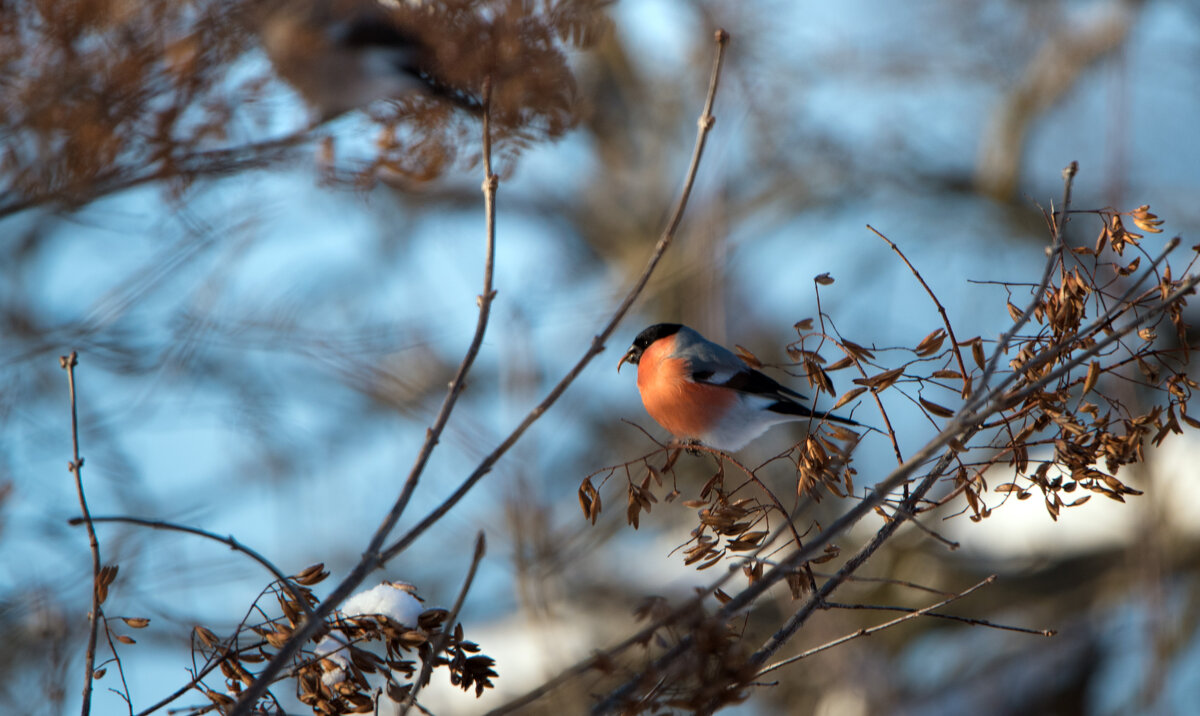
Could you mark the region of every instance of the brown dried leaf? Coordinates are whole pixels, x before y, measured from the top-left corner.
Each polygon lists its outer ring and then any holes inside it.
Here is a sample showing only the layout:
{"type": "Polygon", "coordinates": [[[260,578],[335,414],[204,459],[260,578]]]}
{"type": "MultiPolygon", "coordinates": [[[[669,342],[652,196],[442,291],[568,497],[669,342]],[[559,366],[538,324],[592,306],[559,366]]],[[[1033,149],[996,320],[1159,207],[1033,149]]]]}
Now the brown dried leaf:
{"type": "Polygon", "coordinates": [[[629,496],[627,511],[627,521],[636,531],[639,527],[639,519],[642,506],[631,489],[629,496]]]}
{"type": "Polygon", "coordinates": [[[974,491],[969,487],[964,488],[964,494],[970,508],[975,515],[979,515],[979,503],[978,498],[974,491]]]}
{"type": "Polygon", "coordinates": [[[824,554],[811,560],[811,564],[823,564],[837,557],[840,553],[840,547],[834,544],[828,544],[824,550],[824,554]]]}
{"type": "Polygon", "coordinates": [[[812,318],[806,318],[794,324],[794,328],[798,332],[813,330],[814,322],[812,318]]]}
{"type": "Polygon", "coordinates": [[[101,668],[93,671],[92,675],[94,680],[98,680],[102,678],[106,674],[107,668],[101,668]]]}
{"type": "Polygon", "coordinates": [[[1086,394],[1094,388],[1100,374],[1101,367],[1098,361],[1092,361],[1089,366],[1088,372],[1082,390],[1082,394],[1086,394]]]}
{"type": "Polygon", "coordinates": [[[933,373],[931,377],[942,379],[962,379],[963,377],[960,372],[953,370],[938,370],[933,373]]]}
{"type": "Polygon", "coordinates": [[[814,281],[819,284],[827,286],[833,284],[834,280],[828,272],[826,272],[814,277],[814,281]]]}
{"type": "Polygon", "coordinates": [[[865,359],[870,360],[874,359],[874,355],[871,351],[860,345],[848,340],[842,340],[842,347],[853,357],[860,360],[865,359]]]}
{"type": "Polygon", "coordinates": [[[945,407],[927,400],[923,397],[918,399],[922,406],[931,413],[939,417],[948,418],[954,416],[954,411],[945,407]]]}
{"type": "Polygon", "coordinates": [[[971,348],[973,360],[982,371],[985,367],[986,363],[981,340],[977,338],[971,344],[971,348]]]}
{"type": "Polygon", "coordinates": [[[854,364],[854,360],[850,357],[846,356],[826,368],[827,371],[832,372],[846,368],[854,364]]]}
{"type": "Polygon", "coordinates": [[[1098,254],[1102,251],[1110,237],[1110,229],[1107,223],[1102,228],[1095,245],[1094,253],[1098,254]]]}
{"type": "Polygon", "coordinates": [[[134,639],[126,635],[119,635],[114,638],[118,641],[122,643],[131,645],[136,643],[134,639]]]}
{"type": "Polygon", "coordinates": [[[857,441],[860,436],[850,429],[840,425],[834,424],[827,424],[823,428],[835,438],[842,441],[857,441]]]}
{"type": "Polygon", "coordinates": [[[578,497],[585,519],[589,519],[594,526],[600,511],[600,497],[590,478],[585,478],[581,484],[578,493],[578,497]]]}
{"type": "Polygon", "coordinates": [[[1142,205],[1130,214],[1136,226],[1145,231],[1151,233],[1162,233],[1162,229],[1158,228],[1165,222],[1149,211],[1149,205],[1142,205]]]}
{"type": "Polygon", "coordinates": [[[871,388],[877,392],[884,390],[895,382],[904,372],[904,367],[895,368],[865,379],[864,384],[871,388]]]}
{"type": "Polygon", "coordinates": [[[268,644],[276,648],[282,647],[289,637],[289,633],[286,633],[278,631],[271,631],[263,634],[264,639],[268,642],[268,644]]]}
{"type": "Polygon", "coordinates": [[[193,630],[198,639],[206,646],[211,648],[212,647],[219,643],[219,640],[213,632],[204,626],[196,625],[193,630]]]}
{"type": "Polygon", "coordinates": [[[846,393],[834,404],[830,410],[836,410],[868,390],[866,387],[860,387],[858,388],[852,389],[846,393]]]}
{"type": "Polygon", "coordinates": [[[835,394],[831,379],[828,376],[816,361],[806,357],[804,360],[804,366],[806,370],[806,375],[810,385],[814,387],[820,392],[822,391],[831,395],[835,394]]]}
{"type": "Polygon", "coordinates": [[[107,597],[108,593],[108,589],[115,579],[119,570],[119,566],[115,564],[102,566],[95,578],[94,585],[96,591],[98,603],[103,604],[107,597]]]}
{"type": "Polygon", "coordinates": [[[937,353],[940,349],[946,337],[945,329],[939,328],[927,335],[917,346],[914,350],[919,357],[927,357],[937,353]]]}
{"type": "Polygon", "coordinates": [[[124,617],[121,618],[126,624],[132,628],[139,629],[147,627],[150,622],[150,618],[124,617]]]}
{"type": "Polygon", "coordinates": [[[663,480],[661,475],[658,470],[653,467],[654,466],[647,465],[648,478],[653,478],[657,485],[661,487],[663,484],[663,480]]]}
{"type": "Polygon", "coordinates": [[[1057,521],[1059,513],[1059,507],[1053,502],[1048,497],[1045,501],[1045,505],[1048,513],[1053,521],[1057,521]]]}
{"type": "Polygon", "coordinates": [[[1118,275],[1123,276],[1129,275],[1136,271],[1140,263],[1140,256],[1134,259],[1131,263],[1124,267],[1118,265],[1115,267],[1118,275]]]}
{"type": "Polygon", "coordinates": [[[324,569],[324,563],[316,563],[306,568],[292,578],[300,585],[308,586],[312,586],[322,581],[329,576],[330,573],[324,569]]]}
{"type": "Polygon", "coordinates": [[[735,345],[734,350],[737,356],[751,367],[757,369],[761,369],[763,366],[762,362],[750,351],[741,345],[735,345]]]}

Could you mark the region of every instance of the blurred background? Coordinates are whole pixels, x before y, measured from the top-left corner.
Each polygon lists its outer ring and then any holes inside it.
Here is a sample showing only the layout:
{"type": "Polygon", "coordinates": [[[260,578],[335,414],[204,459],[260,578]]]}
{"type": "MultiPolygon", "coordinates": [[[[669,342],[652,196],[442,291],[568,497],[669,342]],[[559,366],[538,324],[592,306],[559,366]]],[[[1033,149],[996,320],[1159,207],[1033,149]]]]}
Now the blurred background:
{"type": "MultiPolygon", "coordinates": [[[[650,593],[679,600],[710,580],[671,551],[687,540],[695,510],[660,502],[635,531],[625,523],[620,477],[600,489],[608,507],[594,526],[582,518],[575,492],[588,473],[650,453],[655,445],[627,420],[665,438],[640,407],[633,374],[613,370],[633,335],[655,321],[685,322],[725,345],[742,344],[766,363],[785,363],[795,321],[817,316],[815,276],[828,271],[837,282],[820,288],[821,308],[844,336],[869,347],[911,346],[942,323],[921,287],[866,223],[898,242],[945,305],[960,336],[996,336],[1009,322],[1004,287],[971,281],[1037,281],[1048,235],[1041,208],[1059,202],[1062,167],[1079,161],[1074,208],[1152,206],[1169,236],[1200,237],[1200,5],[1186,0],[748,2],[628,0],[595,10],[610,24],[586,49],[566,48],[575,81],[577,123],[503,145],[497,223],[497,298],[479,362],[399,529],[404,531],[442,501],[587,349],[642,267],[679,191],[706,88],[717,26],[732,34],[710,140],[677,242],[605,352],[456,509],[377,577],[413,582],[430,604],[450,604],[468,567],[475,532],[485,532],[490,548],[461,617],[469,637],[499,662],[497,688],[477,701],[436,681],[424,697],[433,712],[471,714],[491,709],[629,633],[632,610],[650,593]]],[[[238,3],[187,3],[181,13],[115,1],[0,4],[5,33],[46,43],[47,18],[74,21],[160,67],[108,88],[96,108],[80,99],[118,64],[67,63],[51,43],[0,50],[3,150],[0,215],[0,710],[50,714],[77,711],[91,563],[70,475],[70,404],[58,357],[76,349],[82,468],[92,514],[166,519],[237,537],[290,573],[323,561],[338,580],[356,560],[399,489],[473,331],[482,276],[484,224],[476,122],[456,115],[457,154],[415,169],[371,162],[382,143],[378,107],[336,118],[286,155],[232,150],[303,131],[310,117],[298,94],[277,79],[238,3]],[[175,103],[174,134],[191,154],[159,155],[155,126],[114,121],[113,137],[69,129],[70,113],[112,116],[175,103]],[[187,157],[224,150],[225,168],[190,171],[187,157]],[[122,26],[158,28],[144,45],[119,33],[122,26]],[[200,48],[176,41],[197,28],[216,39],[200,48]],[[172,166],[161,181],[137,167],[172,166]],[[195,87],[174,80],[196,63],[195,87]]],[[[1147,493],[1124,504],[1090,502],[1051,521],[1040,504],[1009,502],[984,522],[927,520],[962,545],[956,552],[908,527],[859,574],[960,591],[993,572],[1001,578],[950,610],[1006,624],[1059,631],[1054,639],[920,619],[792,665],[731,714],[1191,714],[1200,699],[1198,444],[1191,434],[1171,440],[1125,481],[1147,493]]],[[[190,631],[196,623],[228,634],[270,578],[260,567],[210,541],[124,526],[99,526],[103,558],[121,565],[105,611],[153,619],[121,653],[136,711],[188,681],[190,631]]],[[[867,611],[822,612],[795,641],[796,652],[887,618],[867,611]]],[[[885,582],[862,581],[840,590],[838,601],[922,607],[940,598],[885,582]]],[[[606,685],[600,676],[582,678],[528,709],[528,713],[575,713],[606,685]]],[[[874,434],[857,450],[860,490],[895,462],[887,438],[874,434]]],[[[887,406],[907,452],[937,432],[909,404],[887,406]]],[[[782,451],[801,435],[781,426],[742,453],[747,465],[782,451]]],[[[775,623],[792,602],[784,589],[759,603],[746,628],[775,623]]],[[[682,458],[680,492],[696,492],[713,468],[707,457],[682,458]]],[[[97,683],[93,713],[125,713],[111,674],[97,683]]],[[[1083,215],[1071,225],[1075,241],[1092,242],[1101,222],[1083,215]]],[[[852,551],[879,526],[868,520],[838,544],[852,551]]],[[[847,504],[826,498],[810,517],[826,524],[847,504]]]]}

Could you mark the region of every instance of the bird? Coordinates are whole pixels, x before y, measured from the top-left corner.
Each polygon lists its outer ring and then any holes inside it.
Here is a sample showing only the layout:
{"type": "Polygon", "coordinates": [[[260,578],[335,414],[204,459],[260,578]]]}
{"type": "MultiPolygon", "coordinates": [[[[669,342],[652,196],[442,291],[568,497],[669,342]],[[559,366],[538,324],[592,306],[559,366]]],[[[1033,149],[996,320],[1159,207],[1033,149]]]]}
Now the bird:
{"type": "Polygon", "coordinates": [[[278,75],[292,86],[316,112],[323,122],[381,99],[394,99],[417,93],[445,99],[472,111],[479,111],[479,100],[466,91],[452,86],[439,77],[433,52],[412,27],[402,26],[392,8],[380,0],[295,0],[283,3],[265,17],[261,33],[262,44],[278,75]]]}
{"type": "Polygon", "coordinates": [[[860,425],[851,419],[828,413],[815,412],[799,402],[808,399],[750,366],[730,350],[706,339],[695,330],[679,323],[657,323],[641,331],[618,363],[617,371],[626,363],[638,365],[637,384],[645,409],[656,422],[678,438],[729,452],[737,451],[776,424],[809,418],[828,419],[851,425],[860,425]]]}

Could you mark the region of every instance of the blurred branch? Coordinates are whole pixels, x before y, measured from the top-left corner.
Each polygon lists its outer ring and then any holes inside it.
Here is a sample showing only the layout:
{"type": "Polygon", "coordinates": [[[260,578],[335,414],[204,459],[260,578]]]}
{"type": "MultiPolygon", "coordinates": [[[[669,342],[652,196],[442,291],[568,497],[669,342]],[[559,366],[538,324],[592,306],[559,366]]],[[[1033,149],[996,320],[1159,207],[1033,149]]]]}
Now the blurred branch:
{"type": "MultiPolygon", "coordinates": [[[[198,528],[160,520],[154,520],[129,516],[98,516],[90,520],[96,523],[125,523],[162,530],[180,532],[200,536],[226,545],[235,551],[242,552],[271,572],[281,585],[309,615],[313,613],[309,604],[295,589],[289,578],[268,559],[253,549],[243,544],[231,536],[223,536],[198,528]]],[[[81,518],[72,518],[67,523],[75,527],[85,521],[81,518]]]]}
{"type": "Polygon", "coordinates": [[[88,716],[90,712],[95,655],[101,606],[103,600],[102,593],[107,594],[107,582],[102,587],[101,576],[101,560],[98,541],[86,499],[81,476],[82,459],[79,452],[77,409],[74,369],[78,362],[76,352],[72,351],[69,355],[60,357],[60,365],[67,373],[71,415],[71,425],[73,457],[68,467],[74,478],[83,521],[87,530],[92,561],[92,586],[91,610],[89,616],[89,632],[85,656],[85,682],[83,687],[81,712],[83,716],[88,716]]]}
{"type": "Polygon", "coordinates": [[[1038,52],[1025,68],[1024,75],[1015,88],[1006,96],[982,139],[975,182],[981,192],[998,200],[1008,200],[1016,189],[1024,151],[1025,139],[1031,124],[1071,89],[1087,69],[1122,45],[1135,23],[1133,16],[1144,0],[1115,0],[1091,21],[1053,29],[1038,52]]]}
{"type": "Polygon", "coordinates": [[[170,163],[145,170],[134,171],[119,164],[99,175],[89,177],[78,186],[58,187],[48,193],[25,195],[15,192],[10,200],[0,203],[0,219],[47,204],[58,204],[69,208],[97,200],[114,193],[157,181],[179,180],[188,183],[200,178],[227,176],[251,170],[262,169],[289,156],[290,150],[310,138],[312,127],[306,127],[281,137],[229,148],[198,152],[174,159],[170,163]]]}

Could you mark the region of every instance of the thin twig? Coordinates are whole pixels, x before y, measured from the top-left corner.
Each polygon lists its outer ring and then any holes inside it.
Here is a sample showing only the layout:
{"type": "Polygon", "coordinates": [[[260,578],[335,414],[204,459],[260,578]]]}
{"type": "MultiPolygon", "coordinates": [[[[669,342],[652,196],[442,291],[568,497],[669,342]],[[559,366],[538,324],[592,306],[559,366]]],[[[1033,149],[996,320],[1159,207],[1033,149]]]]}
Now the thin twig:
{"type": "MultiPolygon", "coordinates": [[[[961,546],[959,542],[952,540],[940,534],[931,528],[921,523],[913,513],[903,514],[906,519],[933,539],[940,542],[950,550],[955,551],[961,546]]],[[[898,506],[891,507],[897,515],[901,514],[902,508],[898,506]]]]}
{"type": "Polygon", "coordinates": [[[117,694],[126,702],[129,715],[133,716],[132,698],[129,689],[122,662],[113,640],[111,628],[109,630],[109,622],[107,616],[105,619],[105,636],[113,656],[113,660],[116,665],[122,686],[123,692],[119,692],[110,688],[109,690],[117,694]]]}
{"type": "Polygon", "coordinates": [[[432,425],[429,429],[399,496],[373,536],[361,559],[352,570],[317,607],[315,615],[308,618],[281,647],[255,680],[241,695],[233,712],[234,716],[246,716],[266,690],[267,686],[304,644],[320,630],[324,618],[354,590],[373,570],[381,567],[389,559],[381,554],[381,548],[403,513],[465,385],[465,380],[480,350],[489,320],[491,306],[496,293],[493,287],[495,255],[495,197],[499,182],[491,167],[490,110],[491,78],[484,82],[482,121],[484,180],[482,186],[485,204],[485,252],[483,290],[476,300],[479,309],[475,332],[432,425]]]}
{"type": "MultiPolygon", "coordinates": [[[[916,590],[948,597],[951,593],[944,590],[937,589],[909,581],[894,578],[878,577],[865,577],[853,575],[846,580],[851,582],[870,583],[887,584],[909,588],[916,590]]],[[[832,573],[814,571],[815,576],[823,578],[833,577],[832,573]]],[[[830,603],[831,608],[838,605],[830,603]]]]}
{"type": "MultiPolygon", "coordinates": [[[[988,620],[940,613],[941,612],[925,612],[924,616],[1007,631],[1050,637],[1056,635],[1057,631],[1053,629],[1036,629],[995,623],[988,620]]],[[[832,609],[890,611],[897,611],[909,613],[917,610],[913,608],[889,605],[849,604],[833,602],[826,602],[825,607],[832,609]]]]}
{"type": "Polygon", "coordinates": [[[966,398],[970,393],[971,382],[953,329],[945,308],[920,273],[901,250],[897,244],[868,224],[868,229],[888,244],[907,266],[925,290],[935,305],[942,319],[963,380],[962,397],[966,398]]]}
{"type": "Polygon", "coordinates": [[[101,560],[99,544],[87,503],[81,477],[81,469],[83,462],[79,452],[77,408],[74,368],[78,364],[77,353],[73,350],[69,355],[60,357],[60,365],[67,373],[71,415],[72,457],[67,469],[73,474],[83,520],[87,530],[92,561],[92,587],[91,610],[89,616],[89,632],[85,656],[85,682],[83,687],[81,712],[83,716],[90,715],[94,664],[101,604],[99,579],[101,570],[101,560]]]}
{"type": "Polygon", "coordinates": [[[1033,293],[1033,299],[1014,323],[999,339],[981,377],[980,386],[985,392],[988,383],[998,367],[1000,357],[1007,352],[1008,345],[1016,334],[1033,316],[1038,306],[1042,305],[1044,293],[1048,285],[1055,266],[1059,263],[1063,245],[1063,232],[1068,221],[1073,181],[1078,171],[1078,162],[1072,161],[1062,172],[1064,183],[1063,203],[1055,216],[1053,227],[1052,245],[1046,249],[1047,260],[1038,286],[1033,293]]]}
{"type": "MultiPolygon", "coordinates": [[[[268,570],[298,604],[301,609],[312,617],[313,611],[307,600],[296,590],[289,577],[283,574],[281,570],[261,554],[230,536],[224,536],[198,528],[170,522],[129,516],[99,516],[91,519],[95,523],[125,523],[162,530],[181,532],[200,536],[227,545],[233,550],[245,554],[268,570]]],[[[82,518],[72,518],[67,522],[74,527],[83,522],[82,518]]]]}
{"type": "MultiPolygon", "coordinates": [[[[194,676],[191,681],[179,687],[176,691],[150,706],[137,713],[136,716],[149,716],[177,699],[195,687],[210,673],[226,660],[241,653],[260,649],[268,644],[265,640],[237,649],[226,648],[221,654],[214,653],[212,659],[201,668],[193,672],[194,676]]],[[[194,651],[193,653],[193,669],[195,669],[194,651]]]]}
{"type": "Polygon", "coordinates": [[[400,716],[405,716],[415,703],[419,691],[429,681],[434,664],[439,654],[444,651],[450,636],[455,630],[455,624],[469,590],[473,582],[478,567],[486,551],[486,542],[484,533],[480,530],[477,534],[473,558],[461,589],[444,623],[443,629],[433,644],[428,656],[423,661],[420,675],[411,688],[405,701],[399,711],[400,716]]]}
{"type": "Polygon", "coordinates": [[[992,575],[962,592],[936,603],[923,608],[914,610],[900,617],[876,626],[862,629],[801,653],[775,663],[760,670],[755,674],[755,678],[759,678],[773,671],[812,655],[829,649],[854,639],[869,635],[926,614],[966,596],[980,588],[995,581],[997,575],[992,575]]]}

